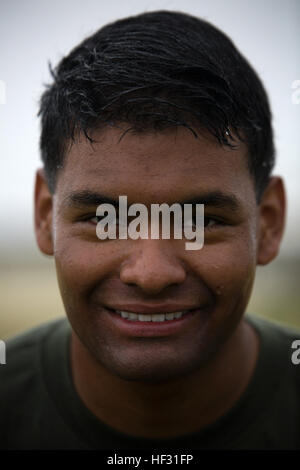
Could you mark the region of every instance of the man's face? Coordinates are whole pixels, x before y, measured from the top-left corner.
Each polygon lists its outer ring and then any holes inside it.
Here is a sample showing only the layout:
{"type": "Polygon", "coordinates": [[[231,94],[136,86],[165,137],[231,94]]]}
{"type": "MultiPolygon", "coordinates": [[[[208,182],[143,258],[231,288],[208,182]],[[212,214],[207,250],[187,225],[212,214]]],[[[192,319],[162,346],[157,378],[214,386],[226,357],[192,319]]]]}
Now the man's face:
{"type": "Polygon", "coordinates": [[[68,317],[75,333],[92,356],[109,371],[125,379],[155,381],[181,377],[196,370],[218,351],[231,335],[244,313],[253,283],[257,257],[258,214],[253,181],[247,167],[246,149],[242,144],[235,150],[219,146],[214,140],[202,137],[196,139],[188,130],[181,128],[155,133],[127,134],[119,141],[122,131],[112,128],[93,134],[97,142],[92,146],[84,139],[72,146],[66,158],[65,164],[59,175],[53,201],[53,247],[61,293],[68,317]],[[204,247],[198,251],[185,250],[185,239],[98,240],[96,233],[96,201],[86,195],[88,191],[118,201],[120,195],[128,196],[128,204],[143,203],[149,210],[152,203],[185,203],[191,201],[205,202],[205,230],[204,247]],[[146,322],[138,324],[122,317],[115,310],[145,314],[175,312],[189,310],[181,319],[170,320],[166,323],[146,322]]]}

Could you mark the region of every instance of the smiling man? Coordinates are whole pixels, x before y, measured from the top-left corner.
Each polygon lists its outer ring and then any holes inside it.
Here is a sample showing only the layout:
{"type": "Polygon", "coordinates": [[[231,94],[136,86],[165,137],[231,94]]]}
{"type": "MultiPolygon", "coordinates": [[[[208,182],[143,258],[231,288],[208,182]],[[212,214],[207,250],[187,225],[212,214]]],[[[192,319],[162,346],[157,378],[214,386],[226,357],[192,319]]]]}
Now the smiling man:
{"type": "Polygon", "coordinates": [[[59,286],[67,317],[41,326],[11,340],[8,345],[7,364],[1,368],[0,408],[4,434],[1,438],[3,448],[34,449],[135,449],[145,448],[202,449],[261,449],[300,448],[299,370],[291,361],[291,344],[300,334],[245,313],[254,281],[256,266],[269,263],[277,256],[284,226],[285,200],[282,179],[271,175],[274,162],[271,117],[267,97],[259,78],[227,37],[205,21],[179,13],[162,11],[144,14],[116,22],[101,29],[73,50],[53,72],[53,83],[43,94],[40,112],[42,120],[41,151],[44,167],[37,172],[35,191],[35,227],[38,246],[42,252],[55,258],[59,286]],[[108,202],[116,206],[121,195],[126,195],[129,204],[139,203],[150,209],[152,204],[204,204],[204,246],[197,251],[186,249],[186,239],[120,238],[99,240],[96,231],[98,205],[108,202]]]}

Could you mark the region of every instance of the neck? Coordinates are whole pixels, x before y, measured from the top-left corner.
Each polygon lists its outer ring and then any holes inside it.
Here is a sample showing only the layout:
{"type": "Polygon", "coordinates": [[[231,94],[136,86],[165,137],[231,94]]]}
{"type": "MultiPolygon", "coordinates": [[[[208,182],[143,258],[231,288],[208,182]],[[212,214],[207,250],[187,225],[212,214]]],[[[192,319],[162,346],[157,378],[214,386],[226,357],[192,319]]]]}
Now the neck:
{"type": "Polygon", "coordinates": [[[157,383],[146,383],[124,380],[112,374],[94,359],[73,331],[71,341],[71,365],[74,385],[82,401],[91,412],[102,421],[121,432],[135,436],[151,438],[169,438],[198,431],[210,425],[232,408],[243,393],[251,379],[255,366],[258,354],[258,339],[256,333],[249,324],[242,320],[232,336],[224,345],[213,359],[199,370],[189,375],[172,381],[157,383]]]}

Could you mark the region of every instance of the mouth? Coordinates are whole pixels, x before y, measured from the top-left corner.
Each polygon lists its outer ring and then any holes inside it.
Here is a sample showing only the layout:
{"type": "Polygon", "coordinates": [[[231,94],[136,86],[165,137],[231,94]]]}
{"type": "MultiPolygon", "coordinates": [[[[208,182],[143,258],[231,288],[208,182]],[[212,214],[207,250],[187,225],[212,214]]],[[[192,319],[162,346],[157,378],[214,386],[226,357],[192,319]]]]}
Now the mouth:
{"type": "Polygon", "coordinates": [[[193,317],[201,311],[197,308],[191,309],[177,310],[167,312],[145,313],[133,312],[129,310],[120,310],[109,308],[105,308],[111,325],[121,334],[126,336],[143,337],[168,336],[179,333],[187,328],[192,328],[193,317]]]}
{"type": "Polygon", "coordinates": [[[124,319],[129,321],[148,322],[161,322],[172,321],[178,319],[180,319],[183,315],[187,314],[190,310],[177,311],[166,313],[144,314],[140,313],[136,313],[128,311],[115,310],[114,312],[119,315],[124,319]]]}

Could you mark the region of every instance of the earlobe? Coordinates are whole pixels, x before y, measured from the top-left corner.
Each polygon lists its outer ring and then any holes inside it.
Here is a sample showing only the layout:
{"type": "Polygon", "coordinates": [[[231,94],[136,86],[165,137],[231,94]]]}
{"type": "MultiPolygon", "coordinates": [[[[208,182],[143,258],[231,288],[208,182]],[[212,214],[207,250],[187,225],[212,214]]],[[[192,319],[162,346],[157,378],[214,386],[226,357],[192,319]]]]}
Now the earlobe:
{"type": "Polygon", "coordinates": [[[49,255],[53,255],[53,247],[52,224],[52,195],[48,187],[43,169],[38,169],[36,175],[34,197],[34,207],[35,211],[34,213],[35,233],[38,246],[43,253],[49,255]]]}
{"type": "Polygon", "coordinates": [[[285,208],[286,204],[285,199],[285,193],[283,181],[280,177],[272,177],[262,196],[259,206],[259,228],[258,241],[257,264],[264,265],[272,261],[278,254],[285,224],[285,208]]]}

